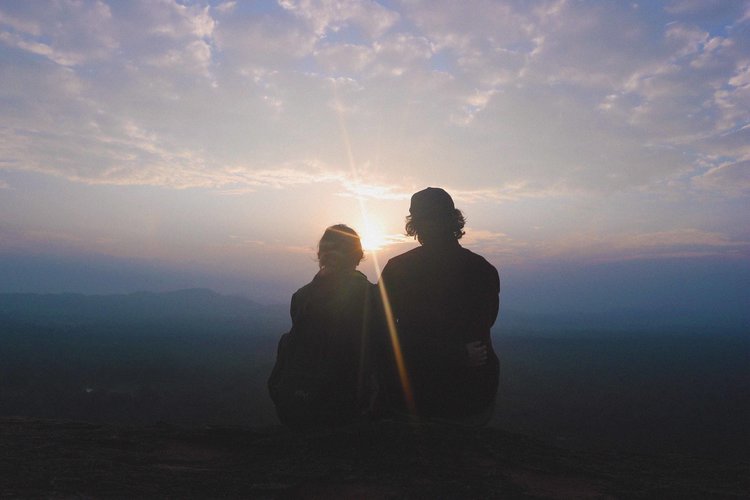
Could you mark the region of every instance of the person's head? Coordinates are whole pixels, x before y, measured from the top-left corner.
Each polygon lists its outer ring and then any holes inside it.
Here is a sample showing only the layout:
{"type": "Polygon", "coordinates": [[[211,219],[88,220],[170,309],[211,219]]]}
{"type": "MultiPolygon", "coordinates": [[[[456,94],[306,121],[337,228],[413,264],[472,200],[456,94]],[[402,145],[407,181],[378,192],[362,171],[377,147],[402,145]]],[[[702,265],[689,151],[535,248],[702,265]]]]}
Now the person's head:
{"type": "Polygon", "coordinates": [[[355,269],[364,256],[359,235],[351,228],[343,224],[337,224],[327,228],[319,242],[317,255],[320,269],[330,271],[350,269],[355,269]]]}
{"type": "Polygon", "coordinates": [[[421,244],[461,239],[464,234],[465,219],[460,210],[456,209],[452,198],[444,189],[429,187],[414,194],[411,199],[410,214],[406,219],[406,235],[415,237],[421,244]]]}

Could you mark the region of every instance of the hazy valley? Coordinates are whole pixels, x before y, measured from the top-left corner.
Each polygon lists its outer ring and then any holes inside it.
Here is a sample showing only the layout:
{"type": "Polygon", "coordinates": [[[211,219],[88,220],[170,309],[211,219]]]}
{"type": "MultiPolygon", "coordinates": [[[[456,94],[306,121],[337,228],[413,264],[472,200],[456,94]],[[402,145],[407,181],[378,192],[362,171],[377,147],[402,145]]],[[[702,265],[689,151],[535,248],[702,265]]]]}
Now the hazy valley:
{"type": "MultiPolygon", "coordinates": [[[[274,361],[277,339],[290,326],[285,306],[261,306],[243,298],[220,295],[208,290],[184,290],[176,292],[101,296],[10,294],[0,296],[0,414],[134,424],[237,425],[267,426],[277,424],[265,383],[274,361]]],[[[639,329],[588,327],[586,317],[552,318],[501,312],[501,320],[494,331],[494,345],[501,358],[501,381],[494,426],[574,448],[587,447],[657,453],[670,452],[747,457],[750,440],[746,425],[750,418],[750,337],[735,331],[656,330],[647,328],[649,317],[643,318],[639,329]]]]}

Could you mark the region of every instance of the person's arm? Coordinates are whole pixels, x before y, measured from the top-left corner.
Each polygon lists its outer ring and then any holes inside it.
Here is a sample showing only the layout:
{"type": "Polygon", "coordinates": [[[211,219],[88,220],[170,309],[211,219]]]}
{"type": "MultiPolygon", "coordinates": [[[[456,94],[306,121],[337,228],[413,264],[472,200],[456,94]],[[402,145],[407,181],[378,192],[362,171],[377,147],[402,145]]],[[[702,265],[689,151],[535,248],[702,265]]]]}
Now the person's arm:
{"type": "Polygon", "coordinates": [[[496,268],[493,265],[490,279],[491,283],[490,284],[491,296],[489,301],[490,303],[488,319],[490,320],[490,327],[495,324],[499,311],[499,305],[500,283],[499,274],[496,268]]]}
{"type": "Polygon", "coordinates": [[[469,367],[479,367],[484,365],[487,363],[488,349],[487,345],[482,341],[475,341],[466,344],[465,347],[467,351],[467,362],[469,367]]]}
{"type": "Polygon", "coordinates": [[[294,319],[297,313],[298,308],[297,301],[297,293],[293,294],[290,303],[290,308],[289,310],[292,321],[294,321],[294,319]]]}
{"type": "Polygon", "coordinates": [[[402,350],[414,364],[429,366],[442,366],[448,368],[464,367],[469,365],[469,353],[465,341],[460,338],[446,338],[442,336],[428,336],[412,334],[406,329],[400,328],[398,337],[401,343],[402,350]]]}

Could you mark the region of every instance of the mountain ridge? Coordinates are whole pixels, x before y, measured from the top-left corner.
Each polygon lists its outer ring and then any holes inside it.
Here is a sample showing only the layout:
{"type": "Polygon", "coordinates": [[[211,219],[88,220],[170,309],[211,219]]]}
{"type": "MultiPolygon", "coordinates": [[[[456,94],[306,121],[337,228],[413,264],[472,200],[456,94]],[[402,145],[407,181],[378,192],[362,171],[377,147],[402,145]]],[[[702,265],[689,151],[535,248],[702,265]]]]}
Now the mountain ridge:
{"type": "MultiPolygon", "coordinates": [[[[272,323],[281,330],[288,326],[288,306],[284,304],[263,305],[243,296],[223,294],[208,288],[188,288],[163,292],[143,291],[109,294],[51,293],[0,293],[0,321],[19,320],[30,322],[63,320],[68,321],[126,322],[143,321],[177,321],[188,322],[195,319],[214,321],[258,320],[272,323]]],[[[648,309],[624,308],[597,313],[577,311],[565,313],[539,313],[503,308],[493,329],[493,333],[530,334],[548,335],[553,334],[591,334],[632,332],[645,333],[672,333],[745,335],[750,333],[750,325],[732,318],[724,322],[716,321],[707,322],[689,312],[661,307],[648,309]]]]}
{"type": "Polygon", "coordinates": [[[224,320],[228,319],[275,318],[279,316],[279,306],[264,306],[242,296],[221,294],[206,288],[192,288],[163,292],[139,291],[126,294],[117,294],[95,295],[72,293],[55,293],[47,294],[25,293],[0,293],[0,317],[11,319],[37,320],[41,319],[64,318],[68,320],[130,321],[142,319],[148,320],[198,318],[224,320]]]}

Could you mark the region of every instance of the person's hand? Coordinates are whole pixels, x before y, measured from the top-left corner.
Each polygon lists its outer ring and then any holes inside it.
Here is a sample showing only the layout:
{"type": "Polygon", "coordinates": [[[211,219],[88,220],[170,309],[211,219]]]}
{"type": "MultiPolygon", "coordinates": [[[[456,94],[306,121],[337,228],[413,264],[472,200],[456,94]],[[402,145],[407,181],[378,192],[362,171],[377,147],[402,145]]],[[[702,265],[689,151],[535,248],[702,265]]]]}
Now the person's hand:
{"type": "Polygon", "coordinates": [[[468,355],[468,363],[470,367],[479,367],[485,365],[487,362],[487,346],[481,341],[475,341],[466,344],[466,347],[468,355]]]}

